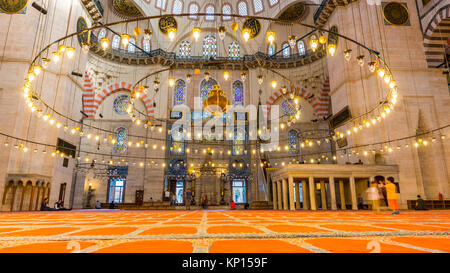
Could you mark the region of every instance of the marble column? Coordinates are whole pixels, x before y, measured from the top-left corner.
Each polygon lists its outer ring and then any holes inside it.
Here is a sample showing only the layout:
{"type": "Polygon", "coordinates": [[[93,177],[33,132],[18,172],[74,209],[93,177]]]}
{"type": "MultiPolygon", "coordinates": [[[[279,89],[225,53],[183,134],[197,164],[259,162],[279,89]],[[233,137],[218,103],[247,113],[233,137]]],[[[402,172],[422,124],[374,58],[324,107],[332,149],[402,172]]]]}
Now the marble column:
{"type": "Polygon", "coordinates": [[[350,178],[350,188],[351,194],[352,210],[358,210],[357,203],[356,191],[355,184],[355,178],[356,177],[352,176],[350,178]]]}
{"type": "Polygon", "coordinates": [[[320,186],[321,198],[322,210],[327,210],[327,206],[326,191],[325,183],[322,179],[322,181],[320,181],[320,186]]]}
{"type": "Polygon", "coordinates": [[[14,206],[16,194],[16,191],[18,186],[16,185],[14,185],[12,189],[12,192],[11,205],[10,211],[13,211],[14,210],[14,206]]]}
{"type": "Polygon", "coordinates": [[[342,210],[346,210],[346,206],[345,193],[344,182],[343,180],[339,180],[340,199],[341,203],[341,208],[342,210]]]}
{"type": "Polygon", "coordinates": [[[336,201],[336,197],[335,184],[334,177],[329,177],[329,187],[330,191],[331,205],[331,210],[336,210],[337,208],[336,201]]]}
{"type": "Polygon", "coordinates": [[[35,188],[37,187],[33,186],[31,188],[30,201],[28,210],[31,211],[33,210],[33,204],[34,196],[35,188]]]}
{"type": "Polygon", "coordinates": [[[278,210],[281,210],[282,208],[282,200],[281,185],[281,181],[277,181],[276,184],[277,182],[277,189],[278,203],[278,207],[277,205],[278,210]]]}
{"type": "Polygon", "coordinates": [[[282,187],[283,203],[283,210],[288,210],[288,188],[287,181],[286,179],[282,179],[282,187]]]}
{"type": "Polygon", "coordinates": [[[300,190],[299,192],[300,184],[298,183],[294,183],[296,194],[295,193],[296,201],[296,210],[300,210],[300,190]]]}
{"type": "Polygon", "coordinates": [[[308,186],[305,180],[304,180],[300,183],[302,183],[302,187],[303,203],[303,209],[305,210],[309,210],[310,208],[309,203],[308,190],[308,186]]]}
{"type": "Polygon", "coordinates": [[[310,206],[311,210],[317,210],[316,203],[315,191],[316,187],[315,186],[314,179],[313,177],[309,177],[309,184],[310,202],[310,206]]]}
{"type": "Polygon", "coordinates": [[[277,196],[277,191],[276,186],[277,188],[276,184],[277,185],[275,181],[272,181],[272,195],[273,209],[276,210],[278,209],[277,196]]]}
{"type": "Polygon", "coordinates": [[[289,210],[295,210],[294,192],[294,180],[292,176],[290,175],[289,174],[288,181],[289,199],[289,210]]]}

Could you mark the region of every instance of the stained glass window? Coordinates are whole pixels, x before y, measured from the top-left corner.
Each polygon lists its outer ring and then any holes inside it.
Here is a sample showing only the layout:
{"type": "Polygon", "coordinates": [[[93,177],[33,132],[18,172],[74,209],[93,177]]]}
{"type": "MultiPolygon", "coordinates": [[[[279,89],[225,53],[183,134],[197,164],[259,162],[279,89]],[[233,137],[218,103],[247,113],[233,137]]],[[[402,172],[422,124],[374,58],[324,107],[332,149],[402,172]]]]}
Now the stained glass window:
{"type": "Polygon", "coordinates": [[[270,44],[268,47],[268,54],[269,56],[273,56],[275,52],[275,48],[274,44],[270,44]]]}
{"type": "Polygon", "coordinates": [[[215,9],[213,5],[208,5],[205,10],[206,10],[206,14],[205,19],[208,21],[213,21],[214,19],[214,17],[215,9]]]}
{"type": "Polygon", "coordinates": [[[242,155],[243,153],[244,146],[245,134],[243,130],[237,128],[234,135],[233,144],[233,155],[242,155]]]}
{"type": "Polygon", "coordinates": [[[113,38],[111,47],[116,50],[119,49],[120,43],[120,37],[119,35],[115,35],[113,38]]]}
{"type": "Polygon", "coordinates": [[[149,40],[145,39],[143,39],[143,48],[145,52],[149,52],[151,51],[150,42],[149,40]]]}
{"type": "Polygon", "coordinates": [[[179,52],[179,56],[182,57],[190,57],[191,46],[189,42],[187,41],[183,41],[180,43],[179,52]]]}
{"type": "Polygon", "coordinates": [[[239,58],[240,56],[240,48],[238,43],[234,42],[232,42],[228,47],[228,56],[231,58],[239,58]]]}
{"type": "Polygon", "coordinates": [[[203,57],[207,58],[214,57],[212,58],[216,57],[217,43],[216,39],[215,37],[211,35],[207,35],[203,40],[203,57]]]}
{"type": "Polygon", "coordinates": [[[128,131],[127,129],[123,127],[120,127],[115,130],[116,136],[116,146],[114,147],[114,151],[117,153],[124,153],[127,149],[128,135],[128,131]]]}
{"type": "Polygon", "coordinates": [[[232,88],[233,96],[233,105],[243,105],[243,84],[241,81],[237,80],[238,81],[233,82],[232,88]]]}
{"type": "Polygon", "coordinates": [[[298,150],[297,149],[298,140],[297,139],[297,131],[295,130],[290,130],[289,133],[288,137],[289,145],[289,153],[297,153],[298,150]]]}
{"type": "Polygon", "coordinates": [[[282,47],[283,49],[283,57],[287,58],[290,57],[290,47],[288,43],[284,43],[282,47]]]}
{"type": "Polygon", "coordinates": [[[270,6],[272,6],[278,3],[280,1],[278,0],[269,0],[270,6]]]}
{"type": "Polygon", "coordinates": [[[209,91],[213,89],[213,86],[217,84],[217,83],[214,79],[210,78],[207,82],[205,79],[201,82],[200,91],[200,97],[202,98],[202,102],[208,97],[209,91]]]}
{"type": "Polygon", "coordinates": [[[282,102],[281,107],[282,113],[289,116],[294,115],[296,112],[295,105],[294,101],[290,99],[286,99],[286,100],[282,102]]]}
{"type": "Polygon", "coordinates": [[[166,0],[156,0],[156,7],[160,9],[163,9],[164,11],[166,4],[166,0]]]}
{"type": "Polygon", "coordinates": [[[259,12],[263,11],[263,4],[262,0],[253,0],[254,7],[254,11],[255,13],[259,13],[259,12]]]}
{"type": "Polygon", "coordinates": [[[128,52],[131,53],[135,53],[135,47],[136,49],[135,43],[136,43],[134,38],[131,38],[129,41],[128,48],[128,52]]]}
{"type": "Polygon", "coordinates": [[[127,113],[127,109],[129,101],[129,96],[127,95],[121,95],[117,97],[116,97],[113,104],[114,110],[117,114],[122,115],[128,114],[127,113]]]}
{"type": "Polygon", "coordinates": [[[222,13],[225,15],[221,18],[223,18],[223,20],[231,20],[231,16],[225,16],[231,14],[231,6],[227,4],[224,4],[222,8],[222,13]]]}
{"type": "Polygon", "coordinates": [[[172,13],[175,14],[181,14],[183,6],[183,5],[182,1],[178,0],[175,0],[173,3],[172,13]]]}
{"type": "Polygon", "coordinates": [[[303,41],[299,41],[297,44],[298,50],[299,55],[305,55],[305,46],[303,41]]]}
{"type": "Polygon", "coordinates": [[[184,80],[178,79],[175,84],[174,95],[174,105],[184,104],[184,98],[186,86],[186,84],[184,80]]]}
{"type": "Polygon", "coordinates": [[[184,139],[184,133],[182,132],[177,132],[171,135],[172,140],[172,144],[170,150],[171,154],[184,154],[185,150],[184,139]]]}
{"type": "Polygon", "coordinates": [[[238,3],[238,11],[239,15],[243,16],[247,16],[248,14],[247,7],[247,3],[243,1],[242,1],[238,3]]]}
{"type": "Polygon", "coordinates": [[[192,19],[196,19],[198,18],[196,14],[198,13],[199,7],[196,3],[191,3],[189,7],[189,15],[190,13],[189,18],[192,19]]]}
{"type": "Polygon", "coordinates": [[[98,40],[100,43],[100,40],[106,36],[106,29],[101,29],[98,35],[98,40]]]}

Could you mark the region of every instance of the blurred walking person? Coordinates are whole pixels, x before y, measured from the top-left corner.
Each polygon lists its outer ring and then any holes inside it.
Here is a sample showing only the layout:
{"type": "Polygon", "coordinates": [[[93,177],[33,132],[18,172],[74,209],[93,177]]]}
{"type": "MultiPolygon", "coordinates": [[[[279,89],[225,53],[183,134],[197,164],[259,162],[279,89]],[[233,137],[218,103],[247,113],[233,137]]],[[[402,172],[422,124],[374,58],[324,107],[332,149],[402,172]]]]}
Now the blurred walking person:
{"type": "Polygon", "coordinates": [[[393,211],[392,214],[399,214],[399,208],[397,198],[398,200],[397,188],[395,184],[394,183],[394,178],[392,177],[388,177],[387,180],[387,182],[384,187],[385,187],[387,195],[388,203],[391,210],[393,211]]]}
{"type": "Polygon", "coordinates": [[[378,188],[378,183],[374,182],[372,182],[371,185],[366,191],[367,201],[368,199],[371,203],[373,212],[378,213],[380,212],[380,206],[379,204],[380,196],[378,188]]]}

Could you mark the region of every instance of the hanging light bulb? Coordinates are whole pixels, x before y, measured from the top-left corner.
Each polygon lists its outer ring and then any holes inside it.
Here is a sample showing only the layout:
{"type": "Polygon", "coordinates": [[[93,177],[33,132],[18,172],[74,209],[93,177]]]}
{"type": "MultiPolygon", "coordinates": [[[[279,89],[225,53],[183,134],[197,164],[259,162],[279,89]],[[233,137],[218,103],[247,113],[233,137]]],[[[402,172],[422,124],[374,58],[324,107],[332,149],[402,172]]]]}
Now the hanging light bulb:
{"type": "Polygon", "coordinates": [[[272,44],[275,40],[276,35],[274,31],[269,30],[269,31],[266,32],[266,36],[269,43],[272,44]]]}
{"type": "Polygon", "coordinates": [[[171,41],[173,41],[176,35],[177,29],[172,27],[168,29],[168,36],[171,41]]]}
{"type": "Polygon", "coordinates": [[[352,51],[351,49],[347,49],[343,51],[344,53],[344,57],[346,61],[350,61],[352,55],[352,51]]]}
{"type": "Polygon", "coordinates": [[[318,47],[319,42],[316,36],[314,35],[312,35],[309,42],[312,50],[315,52],[318,47]]]}
{"type": "Polygon", "coordinates": [[[378,68],[377,71],[378,76],[381,78],[383,78],[385,74],[385,69],[383,68],[378,68]]]}
{"type": "Polygon", "coordinates": [[[30,70],[27,74],[27,79],[30,83],[31,82],[35,79],[36,75],[35,72],[31,71],[30,70]]]}
{"type": "Polygon", "coordinates": [[[226,33],[226,27],[224,26],[221,26],[217,27],[217,28],[219,35],[219,37],[222,41],[225,37],[226,33]]]}
{"type": "Polygon", "coordinates": [[[241,74],[241,79],[244,83],[245,81],[247,77],[247,76],[246,72],[241,72],[240,76],[241,74]]]}
{"type": "Polygon", "coordinates": [[[331,56],[335,56],[334,55],[336,51],[336,44],[330,43],[329,45],[328,43],[327,50],[328,48],[328,52],[331,56]]]}
{"type": "Polygon", "coordinates": [[[378,64],[374,61],[372,61],[368,63],[368,67],[370,72],[372,72],[372,73],[376,71],[377,65],[378,64]]]}
{"type": "Polygon", "coordinates": [[[205,72],[204,74],[204,78],[207,82],[208,80],[209,82],[210,74],[209,72],[205,72]]]}
{"type": "Polygon", "coordinates": [[[159,87],[160,81],[157,79],[155,79],[153,83],[154,83],[154,89],[158,89],[159,87]]]}
{"type": "Polygon", "coordinates": [[[169,78],[168,81],[169,86],[172,87],[173,87],[175,83],[175,79],[173,78],[169,78]]]}
{"type": "Polygon", "coordinates": [[[42,64],[43,68],[47,68],[50,61],[50,59],[48,58],[42,58],[42,64]]]}
{"type": "Polygon", "coordinates": [[[325,36],[323,35],[322,34],[319,38],[319,43],[321,44],[325,44],[327,40],[325,36]]]}
{"type": "Polygon", "coordinates": [[[263,75],[258,75],[257,77],[259,85],[261,85],[263,82],[263,75]]]}
{"type": "Polygon", "coordinates": [[[291,48],[294,49],[294,48],[296,44],[297,36],[293,35],[289,35],[288,38],[288,42],[291,48]]]}
{"type": "Polygon", "coordinates": [[[137,38],[141,33],[142,31],[141,30],[138,26],[133,29],[133,33],[137,38]]]}
{"type": "Polygon", "coordinates": [[[272,80],[271,83],[272,88],[276,88],[277,84],[277,81],[276,80],[272,80]]]}
{"type": "Polygon", "coordinates": [[[60,59],[61,55],[61,53],[56,51],[57,52],[54,52],[52,53],[53,57],[53,61],[56,63],[58,63],[60,59]]]}
{"type": "Polygon", "coordinates": [[[198,42],[198,40],[200,36],[201,30],[202,29],[198,27],[194,27],[192,30],[193,36],[196,42],[197,40],[198,42]]]}
{"type": "Polygon", "coordinates": [[[190,74],[186,74],[186,82],[189,83],[191,82],[191,79],[192,75],[190,74]]]}
{"type": "Polygon", "coordinates": [[[287,90],[286,84],[285,86],[284,83],[281,87],[281,90],[283,94],[286,94],[287,90]]]}
{"type": "Polygon", "coordinates": [[[364,61],[365,57],[364,55],[361,55],[356,58],[359,65],[362,66],[364,65],[364,61]]]}
{"type": "Polygon", "coordinates": [[[243,39],[244,37],[245,42],[248,42],[249,38],[250,40],[251,34],[251,30],[247,28],[244,28],[242,31],[243,39]]]}
{"type": "Polygon", "coordinates": [[[75,53],[75,48],[73,47],[67,47],[66,49],[66,53],[69,59],[73,58],[73,57],[75,53]]]}
{"type": "Polygon", "coordinates": [[[391,76],[389,74],[385,74],[383,78],[383,79],[387,85],[391,80],[391,76]]]}
{"type": "Polygon", "coordinates": [[[152,36],[152,30],[148,29],[144,29],[143,34],[144,32],[144,38],[146,41],[150,41],[150,40],[152,36]]]}
{"type": "Polygon", "coordinates": [[[101,38],[101,46],[103,50],[106,50],[109,46],[110,41],[109,38],[105,37],[103,38],[101,38]]]}
{"type": "Polygon", "coordinates": [[[90,48],[90,43],[88,42],[83,42],[82,45],[82,49],[83,53],[87,54],[89,52],[90,48]]]}
{"type": "Polygon", "coordinates": [[[42,70],[42,66],[40,65],[35,65],[33,66],[33,70],[35,74],[35,75],[39,75],[42,70]]]}
{"type": "Polygon", "coordinates": [[[129,34],[125,33],[121,35],[121,41],[124,47],[125,47],[129,44],[131,37],[129,34]]]}
{"type": "Polygon", "coordinates": [[[392,78],[390,82],[389,81],[389,86],[391,89],[395,87],[396,85],[396,83],[392,78]]]}
{"type": "Polygon", "coordinates": [[[224,71],[223,74],[224,79],[227,80],[229,79],[230,73],[228,71],[224,71]]]}
{"type": "Polygon", "coordinates": [[[67,50],[66,49],[65,45],[60,45],[58,48],[58,50],[59,52],[63,53],[67,50]]]}

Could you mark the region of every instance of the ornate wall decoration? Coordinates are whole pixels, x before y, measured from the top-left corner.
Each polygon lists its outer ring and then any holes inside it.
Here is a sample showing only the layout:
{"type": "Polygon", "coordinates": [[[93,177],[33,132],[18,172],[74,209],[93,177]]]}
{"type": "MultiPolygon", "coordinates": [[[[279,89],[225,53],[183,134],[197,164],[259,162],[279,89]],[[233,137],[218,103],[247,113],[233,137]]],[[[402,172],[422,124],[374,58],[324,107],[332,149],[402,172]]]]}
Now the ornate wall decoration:
{"type": "MultiPolygon", "coordinates": [[[[83,17],[79,17],[77,21],[77,25],[76,26],[77,32],[83,31],[84,30],[88,28],[88,27],[87,23],[83,17]]],[[[88,32],[85,32],[85,33],[77,35],[78,41],[80,45],[81,46],[83,42],[87,42],[88,40],[88,32]]]]}
{"type": "Polygon", "coordinates": [[[168,29],[170,28],[174,28],[177,29],[178,27],[177,22],[175,18],[171,16],[166,16],[168,17],[164,17],[160,18],[159,23],[159,29],[162,33],[166,35],[168,33],[168,29]]]}
{"type": "Polygon", "coordinates": [[[328,39],[327,43],[330,44],[335,44],[336,46],[338,45],[339,37],[337,34],[339,33],[338,30],[337,25],[336,27],[335,25],[330,28],[330,32],[328,36],[328,39]]]}
{"type": "Polygon", "coordinates": [[[127,113],[127,109],[129,102],[129,96],[127,95],[120,95],[115,99],[113,104],[114,110],[117,114],[122,115],[128,114],[127,113]]]}
{"type": "Polygon", "coordinates": [[[15,14],[19,13],[24,10],[27,6],[28,0],[0,0],[0,11],[7,14],[15,14]]]}
{"type": "Polygon", "coordinates": [[[302,19],[305,14],[306,10],[306,6],[303,2],[299,2],[294,4],[289,7],[284,11],[281,14],[278,18],[278,19],[292,21],[297,21],[301,19],[302,19]]]}
{"type": "Polygon", "coordinates": [[[385,24],[390,25],[395,25],[400,26],[409,25],[409,12],[406,3],[394,2],[384,2],[382,3],[383,9],[383,15],[385,20],[385,24]]]}
{"type": "Polygon", "coordinates": [[[141,17],[142,15],[138,8],[129,0],[113,0],[112,4],[114,12],[118,15],[122,17],[126,17],[131,18],[141,17]]]}
{"type": "Polygon", "coordinates": [[[114,148],[113,146],[114,153],[123,153],[127,151],[128,137],[128,131],[127,129],[123,127],[120,127],[115,130],[117,136],[116,137],[116,144],[114,148]]]}
{"type": "Polygon", "coordinates": [[[260,22],[257,19],[251,18],[244,21],[242,28],[243,29],[247,28],[250,29],[250,39],[254,38],[259,35],[259,34],[261,30],[261,26],[260,22]]]}

